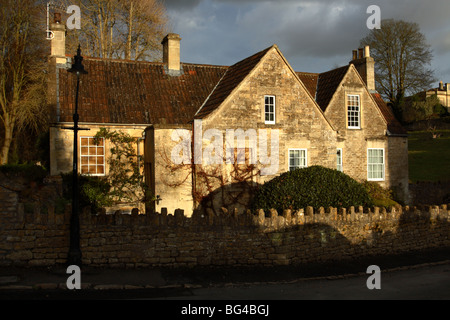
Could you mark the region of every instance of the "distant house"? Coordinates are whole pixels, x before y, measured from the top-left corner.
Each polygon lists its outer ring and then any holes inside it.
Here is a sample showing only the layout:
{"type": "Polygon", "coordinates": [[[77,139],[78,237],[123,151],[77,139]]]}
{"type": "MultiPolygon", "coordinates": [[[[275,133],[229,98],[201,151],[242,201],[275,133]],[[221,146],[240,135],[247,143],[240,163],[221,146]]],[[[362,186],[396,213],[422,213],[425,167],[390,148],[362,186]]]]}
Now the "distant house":
{"type": "MultiPolygon", "coordinates": [[[[83,63],[89,74],[82,78],[79,103],[80,125],[89,127],[90,131],[81,131],[79,145],[80,173],[101,176],[108,176],[107,158],[109,150],[107,140],[95,146],[91,139],[101,127],[124,131],[140,139],[137,147],[144,156],[144,176],[152,194],[159,199],[146,209],[159,210],[164,206],[171,212],[178,208],[184,209],[187,216],[207,198],[213,207],[225,206],[230,209],[239,203],[245,207],[248,196],[242,185],[256,186],[288,170],[306,166],[319,165],[340,170],[360,181],[367,180],[376,181],[384,187],[394,188],[402,199],[408,199],[408,161],[406,133],[375,89],[374,80],[374,63],[367,47],[353,53],[353,58],[348,65],[323,73],[306,73],[294,71],[278,47],[274,45],[230,66],[182,63],[180,59],[180,35],[170,33],[162,40],[163,62],[139,62],[85,57],[83,63]],[[214,199],[209,198],[210,194],[220,195],[214,199]]],[[[72,170],[72,132],[61,128],[71,124],[74,107],[74,76],[66,71],[70,63],[64,49],[64,31],[61,25],[54,24],[49,89],[52,94],[52,112],[54,123],[50,132],[51,158],[51,174],[55,175],[72,170]]]]}
{"type": "Polygon", "coordinates": [[[450,83],[446,83],[445,86],[442,80],[441,82],[440,80],[439,87],[430,89],[425,91],[424,93],[425,99],[429,97],[429,96],[436,95],[443,107],[444,106],[447,110],[447,112],[450,112],[450,83]]]}

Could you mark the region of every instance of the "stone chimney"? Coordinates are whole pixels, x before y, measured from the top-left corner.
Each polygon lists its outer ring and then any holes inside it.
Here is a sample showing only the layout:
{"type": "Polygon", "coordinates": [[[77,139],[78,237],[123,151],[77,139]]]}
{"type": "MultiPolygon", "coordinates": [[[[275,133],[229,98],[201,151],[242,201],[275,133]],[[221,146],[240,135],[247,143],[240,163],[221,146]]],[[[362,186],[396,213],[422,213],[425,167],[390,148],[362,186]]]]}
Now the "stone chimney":
{"type": "Polygon", "coordinates": [[[444,86],[443,81],[440,81],[439,86],[439,90],[443,91],[444,90],[444,86]]]}
{"type": "Polygon", "coordinates": [[[167,34],[161,42],[163,46],[163,62],[167,68],[168,74],[173,75],[181,75],[180,52],[180,44],[181,38],[178,34],[172,33],[167,34]]]}
{"type": "Polygon", "coordinates": [[[352,55],[352,61],[350,61],[350,64],[353,64],[366,84],[367,87],[370,92],[375,92],[375,73],[374,69],[375,65],[374,59],[370,55],[370,46],[365,46],[364,48],[360,48],[357,50],[353,50],[352,55]]]}
{"type": "Polygon", "coordinates": [[[53,34],[51,41],[51,56],[55,58],[57,64],[66,64],[65,47],[65,43],[66,29],[65,25],[61,23],[61,13],[54,13],[54,21],[51,25],[51,30],[53,34]]]}

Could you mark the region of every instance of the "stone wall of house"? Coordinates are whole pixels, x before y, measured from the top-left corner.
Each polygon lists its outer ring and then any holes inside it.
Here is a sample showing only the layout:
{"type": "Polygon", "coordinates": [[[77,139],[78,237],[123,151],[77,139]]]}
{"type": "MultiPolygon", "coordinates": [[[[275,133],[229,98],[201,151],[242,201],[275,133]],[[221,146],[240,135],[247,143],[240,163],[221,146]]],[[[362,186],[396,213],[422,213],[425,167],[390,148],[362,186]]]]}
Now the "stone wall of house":
{"type": "MultiPolygon", "coordinates": [[[[386,153],[386,174],[389,183],[388,187],[394,191],[397,198],[408,204],[414,204],[413,202],[414,195],[410,194],[409,185],[409,172],[408,149],[408,137],[388,137],[386,153]]],[[[438,202],[431,202],[434,203],[441,203],[442,199],[438,202]]]]}
{"type": "MultiPolygon", "coordinates": [[[[195,214],[189,218],[184,215],[182,210],[177,210],[171,215],[164,209],[158,214],[138,214],[137,209],[130,214],[121,213],[92,215],[87,209],[81,215],[81,239],[82,261],[84,265],[96,267],[128,268],[151,267],[242,266],[260,265],[265,266],[286,265],[352,259],[368,255],[394,254],[431,248],[450,247],[450,217],[447,205],[420,208],[412,207],[393,208],[389,210],[374,208],[370,211],[360,208],[338,209],[334,208],[314,210],[310,207],[294,211],[287,210],[282,213],[261,211],[257,214],[224,210],[217,215],[209,209],[207,215],[195,214]]],[[[0,266],[49,266],[66,263],[69,245],[69,224],[71,209],[67,206],[64,213],[58,214],[53,207],[42,208],[38,206],[26,207],[15,199],[11,190],[0,187],[0,266]]]]}
{"type": "MultiPolygon", "coordinates": [[[[50,127],[50,174],[54,176],[63,173],[71,172],[73,167],[73,139],[74,135],[72,130],[62,129],[60,125],[50,127]]],[[[90,129],[77,132],[79,137],[94,137],[102,127],[107,128],[113,131],[118,130],[122,131],[133,137],[142,138],[142,135],[147,125],[125,125],[97,124],[86,124],[80,123],[78,127],[90,129]]],[[[108,157],[110,148],[108,142],[105,142],[106,160],[108,157]]],[[[140,145],[140,153],[143,154],[143,143],[141,140],[140,145]]],[[[108,164],[106,162],[106,174],[108,174],[109,170],[108,164]]],[[[73,124],[68,123],[67,127],[73,126],[73,124]]],[[[78,146],[80,149],[80,142],[78,142],[78,146]]],[[[79,158],[79,165],[81,162],[79,158]]]]}
{"type": "Polygon", "coordinates": [[[204,135],[214,129],[223,139],[224,154],[231,149],[235,154],[236,162],[238,149],[243,149],[234,141],[227,139],[229,131],[234,129],[234,136],[245,135],[246,161],[240,167],[229,164],[222,166],[208,165],[196,166],[194,194],[201,195],[212,195],[202,201],[216,212],[223,206],[231,210],[230,204],[242,210],[249,204],[251,197],[246,190],[263,183],[289,170],[289,149],[306,149],[307,166],[318,165],[330,168],[336,168],[336,133],[306,89],[280,54],[276,48],[272,48],[242,82],[234,90],[215,111],[202,120],[203,145],[204,151],[216,144],[216,139],[204,135]],[[265,124],[265,95],[275,96],[275,124],[265,124]],[[254,144],[250,145],[249,137],[254,133],[254,144]],[[267,162],[262,156],[267,155],[267,162]],[[277,147],[272,149],[272,144],[277,147]]]}
{"type": "MultiPolygon", "coordinates": [[[[381,114],[365,88],[364,84],[358,76],[356,70],[351,67],[343,80],[343,85],[337,89],[325,112],[325,114],[338,131],[338,148],[342,148],[342,155],[343,171],[355,179],[359,181],[367,180],[367,148],[386,148],[387,142],[386,131],[386,127],[381,114]],[[347,102],[347,95],[360,95],[361,110],[360,129],[348,129],[347,124],[347,112],[346,108],[347,102]]],[[[385,183],[381,182],[382,186],[386,187],[385,183]]]]}
{"type": "Polygon", "coordinates": [[[151,195],[155,196],[159,200],[152,202],[150,210],[154,212],[160,212],[163,207],[172,212],[176,209],[180,208],[188,214],[193,211],[194,205],[192,194],[192,170],[191,161],[188,153],[191,153],[191,132],[192,126],[188,125],[169,125],[159,124],[147,128],[146,133],[144,160],[145,162],[145,180],[149,188],[151,195]],[[182,163],[183,156],[186,156],[186,161],[182,163]],[[180,136],[179,132],[183,132],[187,134],[180,136]]]}
{"type": "Polygon", "coordinates": [[[338,140],[337,147],[342,148],[343,168],[344,173],[359,181],[363,181],[368,179],[367,159],[367,148],[383,148],[385,153],[385,177],[383,181],[377,181],[382,187],[394,189],[405,203],[408,203],[408,146],[406,137],[388,137],[386,134],[387,127],[378,108],[354,69],[350,68],[343,80],[342,86],[338,88],[325,112],[325,114],[338,131],[338,140]],[[347,95],[360,95],[361,110],[360,129],[349,129],[347,125],[347,112],[346,107],[347,95]]]}

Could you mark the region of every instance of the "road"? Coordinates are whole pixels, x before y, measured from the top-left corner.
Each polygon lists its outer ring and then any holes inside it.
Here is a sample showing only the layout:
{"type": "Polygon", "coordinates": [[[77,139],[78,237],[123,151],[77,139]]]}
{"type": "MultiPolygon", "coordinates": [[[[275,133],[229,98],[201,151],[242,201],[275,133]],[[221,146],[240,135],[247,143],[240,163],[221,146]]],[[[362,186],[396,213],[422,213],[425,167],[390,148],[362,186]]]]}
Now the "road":
{"type": "Polygon", "coordinates": [[[298,280],[291,283],[263,284],[257,285],[199,288],[191,290],[191,295],[185,295],[178,297],[170,297],[170,299],[206,300],[211,299],[240,300],[244,299],[259,300],[344,300],[348,299],[355,300],[379,299],[388,300],[399,299],[442,300],[450,300],[450,263],[434,265],[397,271],[380,272],[380,289],[368,289],[367,280],[373,274],[362,275],[339,279],[298,280]]]}
{"type": "MultiPolygon", "coordinates": [[[[225,284],[197,287],[190,287],[158,288],[135,290],[5,290],[0,290],[0,300],[52,300],[94,300],[98,299],[115,300],[146,300],[145,306],[152,306],[156,308],[163,306],[167,308],[173,302],[178,306],[184,306],[190,304],[201,305],[202,301],[235,301],[246,300],[255,303],[259,301],[278,300],[389,300],[450,300],[450,262],[428,264],[417,267],[409,267],[405,269],[396,271],[380,271],[380,289],[368,289],[367,280],[373,274],[363,274],[341,278],[336,277],[311,280],[300,279],[287,282],[236,284],[225,284]]],[[[178,312],[176,308],[172,310],[168,309],[173,312],[178,312]]]]}

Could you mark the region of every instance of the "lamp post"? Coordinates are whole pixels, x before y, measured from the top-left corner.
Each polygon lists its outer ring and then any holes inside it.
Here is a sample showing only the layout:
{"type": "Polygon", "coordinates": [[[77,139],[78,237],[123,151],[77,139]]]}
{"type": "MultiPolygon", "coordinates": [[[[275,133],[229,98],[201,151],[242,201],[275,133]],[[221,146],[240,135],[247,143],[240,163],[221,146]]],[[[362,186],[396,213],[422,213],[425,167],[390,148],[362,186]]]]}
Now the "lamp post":
{"type": "Polygon", "coordinates": [[[88,129],[83,129],[78,127],[79,116],[78,113],[78,100],[80,79],[80,75],[87,74],[82,63],[83,58],[81,55],[81,49],[78,45],[77,54],[74,58],[74,62],[68,72],[76,74],[77,80],[76,88],[75,109],[73,116],[74,127],[68,128],[63,128],[66,129],[73,130],[74,134],[73,147],[73,169],[72,202],[72,212],[70,222],[70,241],[68,257],[68,265],[74,265],[81,266],[80,232],[78,205],[78,196],[79,192],[78,187],[78,130],[90,130],[88,129]]]}

